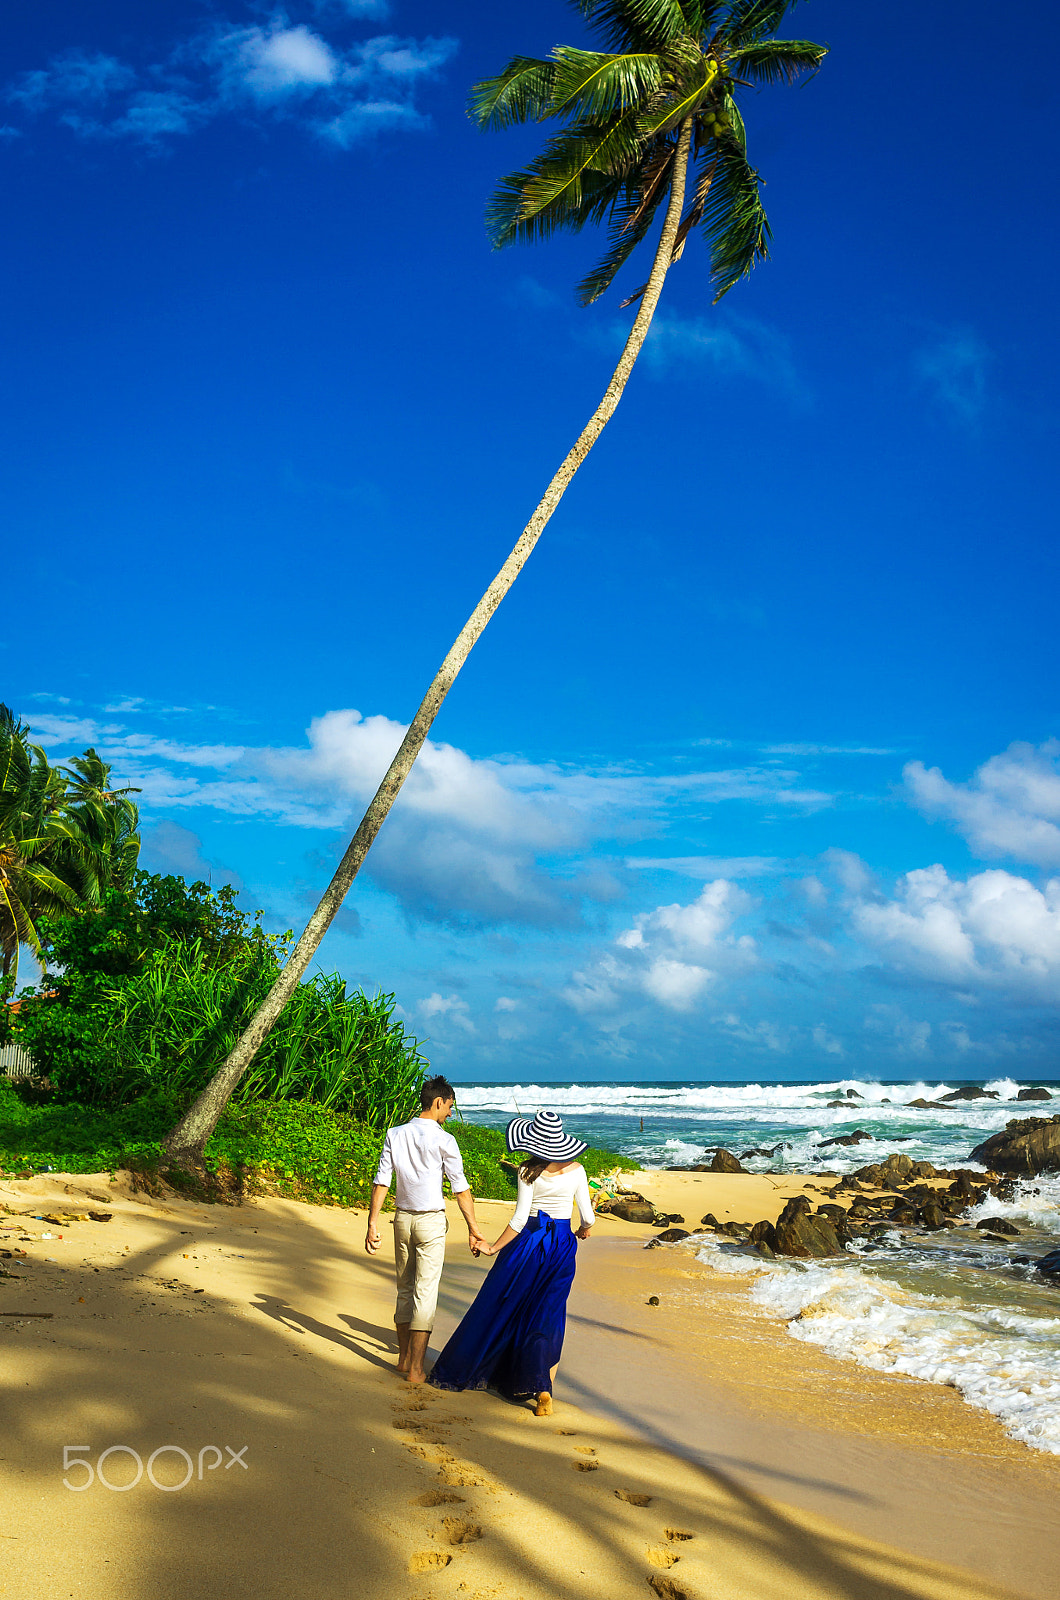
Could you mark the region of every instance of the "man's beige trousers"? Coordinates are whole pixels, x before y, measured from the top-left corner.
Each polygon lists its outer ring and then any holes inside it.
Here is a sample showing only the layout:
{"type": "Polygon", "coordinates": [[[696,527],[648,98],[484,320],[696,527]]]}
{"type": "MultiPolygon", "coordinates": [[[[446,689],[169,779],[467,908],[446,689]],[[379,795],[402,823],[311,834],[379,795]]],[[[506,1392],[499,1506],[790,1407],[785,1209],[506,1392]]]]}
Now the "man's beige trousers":
{"type": "Polygon", "coordinates": [[[395,1324],[409,1324],[411,1331],[430,1331],[433,1327],[444,1256],[445,1239],[448,1225],[445,1211],[416,1212],[399,1210],[395,1214],[394,1228],[397,1294],[395,1324]]]}

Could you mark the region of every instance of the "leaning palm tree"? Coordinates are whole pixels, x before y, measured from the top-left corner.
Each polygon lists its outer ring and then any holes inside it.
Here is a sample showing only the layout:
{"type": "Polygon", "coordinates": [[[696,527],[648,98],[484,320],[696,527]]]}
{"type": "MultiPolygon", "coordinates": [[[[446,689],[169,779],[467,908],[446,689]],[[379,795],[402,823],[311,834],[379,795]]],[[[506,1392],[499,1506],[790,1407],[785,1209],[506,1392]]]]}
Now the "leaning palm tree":
{"type": "Polygon", "coordinates": [[[532,121],[564,124],[533,163],[503,179],[487,208],[487,227],[496,246],[547,239],[557,229],[579,230],[587,224],[607,224],[610,238],[604,257],[579,287],[585,305],[602,294],[663,213],[648,279],[622,303],[638,307],[617,366],[598,406],[548,485],[532,517],[445,658],[319,904],[273,987],[222,1066],[167,1138],[167,1150],[176,1161],[197,1161],[233,1090],[301,979],[387,816],[466,657],[527,560],[562,496],[617,407],[654,315],[667,274],[695,229],[705,238],[715,302],[768,253],[769,227],[760,199],[760,177],[748,159],[739,92],[755,85],[792,81],[818,67],[827,50],[818,44],[774,37],[794,0],[575,0],[590,26],[602,36],[604,51],[558,46],[547,59],[516,57],[500,75],[474,86],[469,113],[485,129],[532,121]]]}

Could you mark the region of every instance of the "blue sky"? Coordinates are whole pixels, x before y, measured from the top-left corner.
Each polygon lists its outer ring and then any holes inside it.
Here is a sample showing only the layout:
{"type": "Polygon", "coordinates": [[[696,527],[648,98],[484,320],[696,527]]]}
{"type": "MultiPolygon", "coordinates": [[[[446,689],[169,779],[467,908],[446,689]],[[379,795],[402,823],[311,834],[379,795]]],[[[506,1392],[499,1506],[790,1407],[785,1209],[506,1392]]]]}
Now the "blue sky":
{"type": "MultiPolygon", "coordinates": [[[[772,260],[712,310],[701,248],[685,250],[623,404],[452,692],[429,747],[320,955],[353,983],[392,990],[437,1065],[460,1079],[1055,1075],[1060,965],[1060,699],[1057,682],[1055,206],[1057,19],[1042,6],[1011,5],[999,48],[996,7],[904,0],[887,11],[810,0],[788,28],[833,47],[816,82],[757,95],[744,109],[776,239],[772,260]]],[[[572,294],[598,243],[587,236],[493,254],[481,222],[491,184],[536,146],[537,130],[480,135],[463,114],[468,86],[510,58],[584,37],[570,7],[319,0],[286,5],[50,1],[9,18],[0,106],[1,264],[0,508],[6,549],[0,688],[57,759],[92,741],[142,793],[146,865],[238,883],[275,928],[304,918],[443,654],[601,392],[627,325],[617,291],[584,312],[572,294]]]]}

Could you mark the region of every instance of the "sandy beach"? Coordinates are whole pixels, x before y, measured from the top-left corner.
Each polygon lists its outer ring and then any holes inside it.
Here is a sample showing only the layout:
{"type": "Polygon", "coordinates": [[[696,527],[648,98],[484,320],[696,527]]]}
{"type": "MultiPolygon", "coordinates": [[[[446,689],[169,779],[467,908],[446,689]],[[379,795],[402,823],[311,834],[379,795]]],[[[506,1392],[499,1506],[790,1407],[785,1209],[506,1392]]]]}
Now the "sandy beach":
{"type": "MultiPolygon", "coordinates": [[[[410,1391],[393,1373],[391,1261],[363,1254],[364,1214],[273,1199],[229,1209],[134,1194],[123,1178],[47,1176],[0,1186],[2,1246],[12,1251],[0,1292],[4,1402],[1,1594],[20,1600],[59,1596],[182,1599],[223,1585],[237,1594],[522,1600],[657,1594],[668,1599],[949,1600],[1004,1595],[1053,1600],[1060,1568],[1060,1460],[1012,1441],[995,1421],[943,1387],[862,1370],[791,1339],[783,1325],[747,1300],[742,1279],[707,1269],[687,1246],[644,1251],[650,1230],[604,1218],[581,1252],[553,1418],[542,1420],[491,1395],[410,1391]],[[92,1211],[110,1211],[110,1222],[34,1220],[92,1211]]],[[[774,1215],[805,1180],[645,1172],[636,1183],[666,1211],[751,1221],[774,1215]]],[[[448,1266],[432,1349],[437,1354],[487,1268],[467,1254],[465,1230],[453,1207],[448,1266]]],[[[488,1235],[500,1232],[511,1206],[479,1201],[488,1235]]]]}

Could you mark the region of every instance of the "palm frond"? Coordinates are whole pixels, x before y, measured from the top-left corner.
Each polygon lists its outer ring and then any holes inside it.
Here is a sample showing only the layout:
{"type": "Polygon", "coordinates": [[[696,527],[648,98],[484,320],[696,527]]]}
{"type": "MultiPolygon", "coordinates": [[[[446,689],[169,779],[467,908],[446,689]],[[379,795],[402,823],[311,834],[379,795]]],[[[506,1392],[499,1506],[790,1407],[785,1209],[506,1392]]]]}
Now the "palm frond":
{"type": "Polygon", "coordinates": [[[739,74],[761,83],[793,83],[805,72],[817,70],[828,51],[828,47],[808,41],[767,40],[732,51],[727,58],[727,64],[739,74]]]}
{"type": "Polygon", "coordinates": [[[681,34],[689,30],[680,0],[574,0],[590,27],[599,31],[614,50],[620,51],[664,48],[681,34]]]}
{"type": "Polygon", "coordinates": [[[604,123],[582,122],[570,131],[549,141],[541,155],[526,169],[506,175],[487,204],[486,215],[487,229],[496,249],[516,240],[529,242],[550,236],[556,229],[581,229],[587,222],[603,220],[642,150],[633,115],[604,123]]]}
{"type": "Polygon", "coordinates": [[[610,247],[590,273],[578,284],[577,299],[585,307],[601,296],[610,286],[614,278],[633,251],[647,235],[659,206],[667,196],[669,186],[667,180],[673,163],[674,147],[668,144],[658,154],[654,166],[648,169],[644,186],[632,189],[625,199],[613,206],[610,247]]]}
{"type": "Polygon", "coordinates": [[[723,100],[724,114],[730,125],[731,136],[736,139],[741,151],[746,151],[746,128],[737,103],[731,95],[726,95],[723,100]]]}
{"type": "Polygon", "coordinates": [[[662,63],[656,53],[609,55],[566,47],[557,47],[553,53],[556,62],[551,115],[573,114],[596,117],[626,110],[659,90],[662,77],[662,63]]]}
{"type": "Polygon", "coordinates": [[[769,34],[773,34],[798,0],[732,0],[723,30],[729,48],[755,43],[769,34]]]}
{"type": "Polygon", "coordinates": [[[701,57],[694,72],[689,74],[678,91],[665,97],[662,104],[641,117],[638,122],[638,131],[644,140],[675,129],[686,117],[699,109],[710,97],[714,91],[718,73],[717,62],[701,57]]]}
{"type": "Polygon", "coordinates": [[[760,176],[749,164],[736,139],[729,137],[716,142],[717,164],[703,210],[701,228],[710,246],[711,272],[715,303],[760,261],[768,258],[768,243],[772,236],[759,193],[760,176]]]}
{"type": "Polygon", "coordinates": [[[515,57],[500,75],[476,83],[471,90],[468,108],[469,115],[481,128],[500,129],[532,120],[539,120],[549,114],[556,68],[553,61],[533,58],[515,57]]]}

